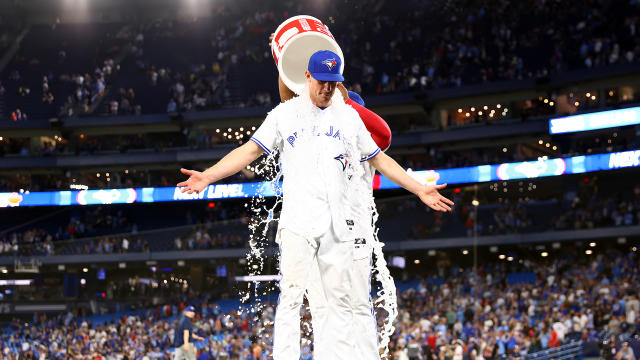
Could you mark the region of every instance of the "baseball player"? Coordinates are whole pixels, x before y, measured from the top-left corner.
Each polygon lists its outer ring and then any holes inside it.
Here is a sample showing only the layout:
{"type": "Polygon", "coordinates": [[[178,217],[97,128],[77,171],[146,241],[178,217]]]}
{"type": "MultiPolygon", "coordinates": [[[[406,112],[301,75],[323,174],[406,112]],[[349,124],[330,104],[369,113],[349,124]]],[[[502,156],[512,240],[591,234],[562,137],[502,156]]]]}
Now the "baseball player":
{"type": "MultiPolygon", "coordinates": [[[[375,170],[368,162],[363,162],[364,173],[357,179],[362,187],[367,190],[365,195],[367,199],[353,203],[352,210],[355,220],[354,256],[353,265],[350,270],[350,278],[352,291],[350,300],[353,318],[354,329],[353,333],[355,352],[358,359],[380,359],[379,348],[377,338],[377,326],[370,296],[371,288],[372,244],[375,240],[371,206],[375,206],[374,202],[366,200],[373,197],[373,190],[372,186],[375,170]]],[[[321,285],[319,268],[314,264],[308,283],[306,294],[311,312],[314,335],[314,354],[319,360],[327,357],[323,355],[331,345],[324,342],[321,336],[321,328],[326,318],[327,310],[327,301],[321,285]]],[[[387,123],[376,114],[365,108],[364,100],[356,92],[348,91],[340,82],[337,86],[346,102],[356,110],[378,147],[386,151],[391,141],[391,132],[387,123]]],[[[295,93],[288,88],[279,77],[279,89],[281,100],[286,101],[294,97],[295,93]]]]}
{"type": "MultiPolygon", "coordinates": [[[[372,201],[370,205],[365,199],[362,209],[358,209],[358,204],[354,203],[353,211],[357,213],[360,220],[354,224],[358,230],[354,239],[354,259],[353,266],[350,270],[350,279],[352,283],[352,292],[351,305],[354,327],[353,336],[357,356],[362,359],[380,359],[379,346],[377,339],[377,327],[370,295],[372,255],[372,242],[377,240],[373,237],[374,227],[371,206],[376,206],[372,201]]],[[[314,334],[314,353],[315,357],[323,360],[325,349],[331,345],[324,342],[321,336],[321,328],[326,317],[327,309],[326,298],[322,289],[318,267],[314,266],[308,282],[306,294],[312,316],[312,322],[314,334]]],[[[341,83],[337,83],[337,89],[341,92],[346,103],[355,109],[376,143],[384,151],[390,146],[391,138],[391,132],[389,126],[381,117],[364,107],[364,102],[360,95],[345,88],[341,83]]],[[[372,199],[372,186],[375,170],[367,163],[363,161],[364,173],[360,178],[363,189],[369,189],[366,193],[367,199],[372,199]]],[[[279,93],[282,103],[291,99],[297,95],[278,77],[278,84],[279,93]]],[[[270,34],[269,43],[273,41],[274,34],[270,34]]]]}
{"type": "Polygon", "coordinates": [[[291,360],[300,358],[300,320],[299,313],[312,265],[317,264],[323,289],[327,300],[327,314],[320,336],[330,345],[325,358],[352,360],[356,355],[350,340],[352,316],[349,300],[351,295],[349,272],[353,257],[354,219],[349,218],[353,192],[357,190],[352,180],[362,168],[350,165],[357,161],[366,161],[392,181],[413,193],[434,210],[449,211],[453,202],[438,193],[445,185],[424,186],[411,177],[392,159],[380,151],[354,109],[334,95],[337,83],[344,80],[339,71],[342,59],[334,52],[323,50],[312,54],[305,72],[306,86],[302,95],[280,104],[272,110],[250,140],[228,154],[216,164],[203,172],[181,169],[190,178],[178,184],[182,191],[190,193],[202,191],[210,184],[238,172],[264,153],[279,152],[283,176],[283,201],[277,237],[280,248],[280,297],[275,316],[273,356],[275,360],[291,360]]]}

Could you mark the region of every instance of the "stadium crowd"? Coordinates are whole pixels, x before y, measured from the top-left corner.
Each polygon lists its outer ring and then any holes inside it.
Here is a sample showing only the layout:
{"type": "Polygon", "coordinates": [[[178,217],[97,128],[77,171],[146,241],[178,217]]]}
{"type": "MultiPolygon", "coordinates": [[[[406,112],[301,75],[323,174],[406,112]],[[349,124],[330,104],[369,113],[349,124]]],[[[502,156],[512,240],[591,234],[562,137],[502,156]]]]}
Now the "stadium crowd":
{"type": "MultiPolygon", "coordinates": [[[[406,2],[403,6],[364,4],[356,11],[349,11],[352,4],[334,2],[326,5],[336,15],[324,20],[332,29],[343,49],[348,63],[347,75],[354,89],[366,95],[416,91],[512,79],[545,78],[554,73],[637,62],[640,56],[640,45],[637,34],[639,3],[632,1],[620,3],[602,0],[565,5],[541,0],[515,4],[506,0],[482,4],[468,1],[454,5],[444,1],[425,3],[417,1],[406,2]]],[[[98,66],[83,64],[84,68],[69,60],[83,44],[71,41],[59,48],[55,70],[44,70],[31,54],[19,54],[1,81],[6,92],[15,93],[22,97],[42,97],[42,104],[58,104],[58,113],[68,116],[95,112],[113,115],[167,112],[172,113],[226,107],[270,106],[275,95],[272,78],[247,85],[241,69],[258,68],[250,76],[258,76],[268,71],[275,72],[266,39],[282,20],[294,13],[307,10],[308,4],[272,3],[246,9],[239,2],[236,7],[220,8],[212,15],[219,20],[213,26],[202,21],[186,22],[165,19],[131,25],[119,25],[92,42],[101,57],[94,59],[98,66]],[[42,91],[35,91],[25,85],[19,74],[29,72],[29,65],[43,73],[42,91]],[[180,53],[189,49],[204,50],[189,62],[180,53]],[[66,82],[76,84],[71,92],[56,93],[56,88],[67,88],[66,82]],[[174,54],[163,51],[168,47],[182,50],[174,54]],[[158,53],[166,59],[159,63],[158,53]],[[104,97],[104,105],[96,105],[104,97]]],[[[31,109],[21,108],[19,121],[31,109]]],[[[50,31],[64,28],[66,24],[55,24],[50,31]]]]}
{"type": "Polygon", "coordinates": [[[529,257],[481,266],[476,273],[457,266],[448,259],[438,258],[440,274],[420,280],[416,286],[400,294],[399,320],[392,349],[396,359],[493,359],[522,358],[529,353],[558,346],[566,342],[580,340],[593,345],[603,337],[613,335],[621,343],[635,338],[640,332],[638,289],[632,285],[639,274],[637,252],[603,252],[587,258],[575,249],[552,261],[539,260],[529,257]],[[528,279],[516,278],[515,274],[529,274],[528,279]]]}
{"type": "MultiPolygon", "coordinates": [[[[634,359],[619,357],[625,346],[640,355],[640,305],[638,289],[634,286],[640,278],[638,252],[601,249],[591,256],[581,255],[578,249],[566,249],[551,258],[526,258],[482,263],[475,272],[470,268],[459,267],[444,253],[439,254],[436,262],[415,280],[399,284],[399,313],[390,345],[390,360],[435,359],[523,359],[525,355],[582,339],[586,355],[596,356],[603,351],[602,357],[608,359],[634,359]],[[615,343],[601,342],[612,337],[615,343]]],[[[34,314],[33,322],[23,322],[16,320],[0,334],[0,349],[6,359],[17,359],[17,354],[30,358],[65,359],[170,359],[176,318],[188,303],[196,306],[195,331],[206,340],[198,343],[198,359],[238,359],[251,360],[266,359],[270,350],[274,305],[268,301],[250,311],[237,311],[231,306],[221,307],[213,297],[188,292],[168,302],[130,315],[101,316],[93,318],[78,310],[52,316],[34,314]]],[[[312,352],[307,331],[303,329],[303,359],[310,360],[312,352]]],[[[384,310],[377,312],[379,322],[383,320],[384,310]]],[[[302,315],[306,322],[310,318],[306,310],[302,315]]]]}

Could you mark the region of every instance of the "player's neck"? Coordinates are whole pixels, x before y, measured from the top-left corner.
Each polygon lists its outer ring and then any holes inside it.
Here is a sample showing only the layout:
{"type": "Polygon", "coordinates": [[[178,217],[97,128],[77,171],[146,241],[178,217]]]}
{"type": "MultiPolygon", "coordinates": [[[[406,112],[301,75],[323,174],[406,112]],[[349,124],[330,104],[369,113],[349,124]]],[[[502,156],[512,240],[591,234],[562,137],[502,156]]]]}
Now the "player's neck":
{"type": "Polygon", "coordinates": [[[314,99],[311,99],[312,104],[317,107],[321,109],[325,109],[329,107],[332,103],[330,99],[328,102],[319,102],[314,99]]]}

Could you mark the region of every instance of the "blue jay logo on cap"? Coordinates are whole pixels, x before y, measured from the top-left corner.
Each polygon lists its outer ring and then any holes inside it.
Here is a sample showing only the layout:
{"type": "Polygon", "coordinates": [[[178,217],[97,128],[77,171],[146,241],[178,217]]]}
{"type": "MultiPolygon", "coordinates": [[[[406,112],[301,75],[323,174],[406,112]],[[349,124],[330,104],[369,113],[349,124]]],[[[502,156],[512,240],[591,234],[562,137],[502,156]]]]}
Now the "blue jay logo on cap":
{"type": "Polygon", "coordinates": [[[344,81],[344,78],[340,72],[342,61],[339,55],[329,50],[321,50],[314,53],[309,59],[308,70],[314,79],[320,81],[344,81]]]}
{"type": "Polygon", "coordinates": [[[326,65],[329,69],[331,71],[333,67],[337,65],[337,60],[336,62],[335,58],[331,58],[322,61],[322,64],[326,65]]]}

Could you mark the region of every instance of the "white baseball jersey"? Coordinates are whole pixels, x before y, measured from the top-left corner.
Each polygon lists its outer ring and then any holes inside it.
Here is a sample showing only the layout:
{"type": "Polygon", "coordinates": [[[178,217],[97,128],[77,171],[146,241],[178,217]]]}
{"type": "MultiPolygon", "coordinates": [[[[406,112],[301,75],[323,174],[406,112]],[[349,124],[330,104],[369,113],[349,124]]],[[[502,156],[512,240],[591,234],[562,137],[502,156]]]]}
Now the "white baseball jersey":
{"type": "Polygon", "coordinates": [[[358,167],[350,167],[351,162],[365,161],[377,155],[380,151],[355,110],[341,101],[332,100],[332,105],[323,110],[312,104],[307,96],[299,96],[276,106],[267,116],[263,123],[251,139],[268,154],[277,149],[280,153],[280,158],[283,174],[283,204],[279,222],[279,228],[289,230],[306,237],[317,237],[326,233],[332,225],[336,235],[343,241],[352,241],[353,219],[350,219],[351,203],[355,200],[349,198],[353,183],[349,171],[358,167]]]}
{"type": "Polygon", "coordinates": [[[372,243],[374,240],[374,235],[373,213],[375,205],[372,184],[376,169],[365,160],[360,163],[363,168],[361,175],[356,177],[355,184],[356,188],[355,193],[357,194],[351,204],[351,210],[352,216],[355,222],[355,227],[354,260],[367,258],[371,255],[372,249],[372,243]]]}

